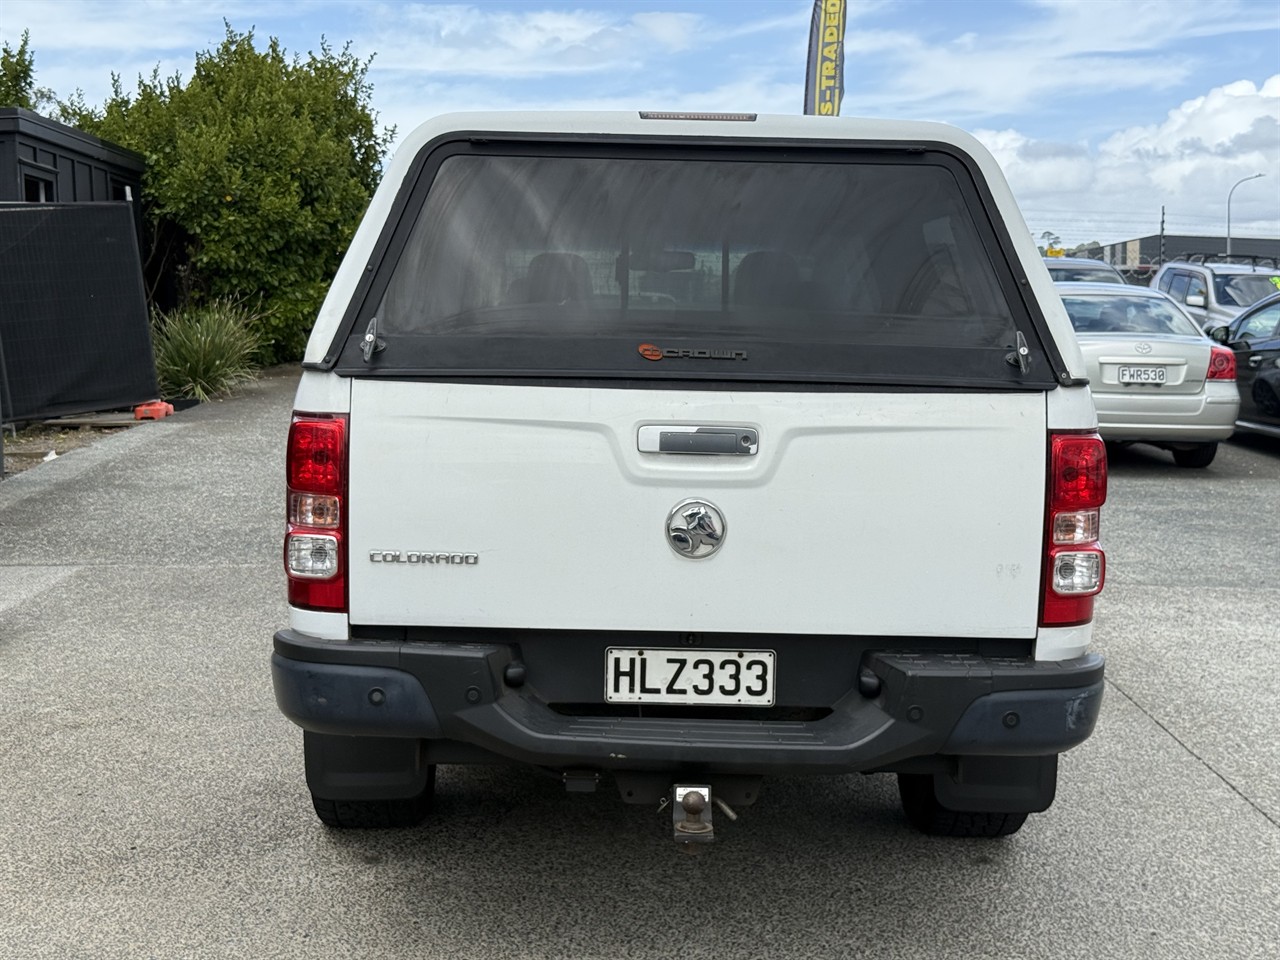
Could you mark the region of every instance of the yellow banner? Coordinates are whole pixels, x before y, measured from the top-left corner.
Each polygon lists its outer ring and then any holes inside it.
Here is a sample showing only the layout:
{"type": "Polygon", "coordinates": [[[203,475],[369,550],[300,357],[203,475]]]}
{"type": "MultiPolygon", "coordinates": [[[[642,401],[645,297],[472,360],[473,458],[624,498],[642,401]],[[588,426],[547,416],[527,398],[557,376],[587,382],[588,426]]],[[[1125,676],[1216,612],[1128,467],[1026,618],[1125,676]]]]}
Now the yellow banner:
{"type": "Polygon", "coordinates": [[[846,19],[846,0],[815,0],[810,36],[807,68],[804,113],[808,115],[838,116],[843,93],[844,38],[846,19]]]}

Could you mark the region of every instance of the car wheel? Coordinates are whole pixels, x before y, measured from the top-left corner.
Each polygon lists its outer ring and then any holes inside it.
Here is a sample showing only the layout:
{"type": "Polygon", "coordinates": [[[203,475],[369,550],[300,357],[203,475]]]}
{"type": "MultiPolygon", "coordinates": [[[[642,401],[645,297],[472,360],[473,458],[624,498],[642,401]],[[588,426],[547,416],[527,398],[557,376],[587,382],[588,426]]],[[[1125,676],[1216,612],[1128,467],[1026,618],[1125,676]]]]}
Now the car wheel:
{"type": "Polygon", "coordinates": [[[1195,444],[1192,448],[1181,449],[1175,448],[1171,451],[1174,461],[1178,466],[1186,468],[1204,468],[1211,464],[1216,455],[1218,443],[1195,444]]]}
{"type": "Polygon", "coordinates": [[[945,807],[938,801],[934,788],[933,774],[899,774],[898,778],[899,792],[903,809],[910,824],[923,833],[936,836],[993,838],[1007,836],[1017,832],[1023,826],[1028,813],[975,812],[955,810],[945,807]]]}
{"type": "Polygon", "coordinates": [[[1274,418],[1280,417],[1280,399],[1273,388],[1265,380],[1257,379],[1252,390],[1252,396],[1254,403],[1263,415],[1274,418]]]}
{"type": "Polygon", "coordinates": [[[420,824],[430,811],[435,782],[435,765],[427,768],[428,773],[426,786],[418,795],[407,798],[361,800],[344,800],[324,798],[312,793],[313,806],[319,819],[329,827],[347,829],[408,828],[420,824]]]}

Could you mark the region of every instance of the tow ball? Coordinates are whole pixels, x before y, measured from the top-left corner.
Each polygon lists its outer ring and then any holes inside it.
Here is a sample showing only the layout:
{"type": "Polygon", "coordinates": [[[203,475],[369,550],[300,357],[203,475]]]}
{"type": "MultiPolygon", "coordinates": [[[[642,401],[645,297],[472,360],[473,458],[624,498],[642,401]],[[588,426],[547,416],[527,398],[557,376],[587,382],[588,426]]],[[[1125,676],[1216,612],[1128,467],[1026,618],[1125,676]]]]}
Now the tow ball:
{"type": "Polygon", "coordinates": [[[717,798],[713,801],[710,785],[674,785],[672,811],[674,840],[691,851],[693,844],[708,844],[714,841],[714,830],[712,814],[713,805],[719,807],[723,813],[732,820],[737,820],[737,814],[722,800],[717,798]]]}

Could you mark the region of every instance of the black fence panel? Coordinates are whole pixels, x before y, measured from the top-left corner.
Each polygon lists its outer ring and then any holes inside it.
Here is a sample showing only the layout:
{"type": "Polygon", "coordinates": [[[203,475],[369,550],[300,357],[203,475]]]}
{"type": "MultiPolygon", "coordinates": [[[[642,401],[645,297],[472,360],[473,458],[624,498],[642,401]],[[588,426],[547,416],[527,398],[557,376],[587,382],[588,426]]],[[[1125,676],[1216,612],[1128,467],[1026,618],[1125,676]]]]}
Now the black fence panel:
{"type": "Polygon", "coordinates": [[[4,421],[30,420],[133,406],[159,396],[132,209],[129,203],[0,204],[0,411],[4,421]]]}

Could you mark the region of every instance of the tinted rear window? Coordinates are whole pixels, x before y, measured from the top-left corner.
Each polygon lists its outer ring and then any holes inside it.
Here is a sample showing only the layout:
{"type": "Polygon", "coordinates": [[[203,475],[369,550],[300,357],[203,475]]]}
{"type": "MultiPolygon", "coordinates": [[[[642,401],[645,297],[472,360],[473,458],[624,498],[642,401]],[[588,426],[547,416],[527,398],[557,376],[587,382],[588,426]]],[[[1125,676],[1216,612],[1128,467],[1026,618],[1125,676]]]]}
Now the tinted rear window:
{"type": "MultiPolygon", "coordinates": [[[[919,162],[833,163],[548,156],[455,155],[443,160],[386,277],[370,301],[386,346],[376,365],[428,373],[656,376],[704,374],[752,379],[905,380],[969,377],[1004,382],[1015,379],[1005,358],[1019,328],[1006,291],[1017,281],[999,270],[956,174],[944,165],[919,162]]],[[[1053,379],[1035,340],[1031,342],[1041,378],[1053,379]]],[[[352,341],[364,333],[364,319],[357,318],[352,341]]]]}

